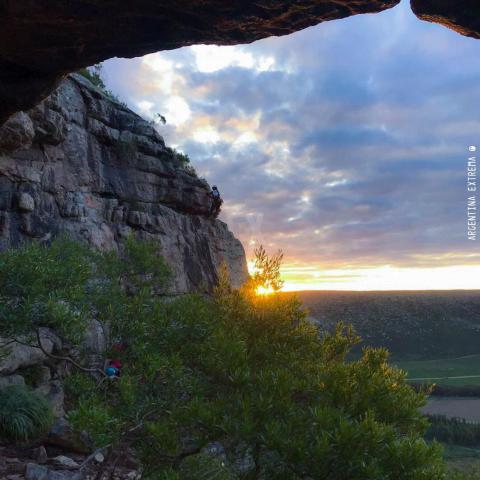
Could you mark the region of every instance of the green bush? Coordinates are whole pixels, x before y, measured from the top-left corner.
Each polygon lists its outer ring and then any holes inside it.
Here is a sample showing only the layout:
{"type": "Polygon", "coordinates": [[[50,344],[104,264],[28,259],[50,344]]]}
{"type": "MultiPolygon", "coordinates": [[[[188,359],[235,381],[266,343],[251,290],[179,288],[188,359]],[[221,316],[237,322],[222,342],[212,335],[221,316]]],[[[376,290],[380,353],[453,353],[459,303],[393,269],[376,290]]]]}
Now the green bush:
{"type": "Polygon", "coordinates": [[[232,290],[224,269],[213,297],[189,295],[167,300],[151,294],[169,278],[157,246],[128,239],[121,256],[114,252],[99,254],[67,241],[65,255],[58,255],[64,249],[55,242],[51,248],[33,247],[0,255],[0,290],[5,297],[2,321],[5,328],[20,334],[45,323],[59,329],[71,340],[93,315],[109,326],[112,342],[122,341],[126,347],[121,351],[111,350],[105,355],[119,357],[123,363],[120,377],[83,382],[79,376],[92,376],[79,370],[67,389],[71,393],[69,418],[75,428],[88,433],[98,447],[113,445],[116,453],[127,447],[133,449],[141,462],[147,478],[180,479],[201,477],[203,469],[215,468],[221,478],[297,480],[308,477],[320,480],[431,480],[448,479],[439,447],[422,439],[427,423],[419,411],[426,398],[405,383],[405,374],[389,365],[386,350],[365,348],[360,358],[349,361],[349,351],[359,340],[349,327],[341,325],[335,332],[319,336],[317,329],[305,319],[305,313],[295,296],[258,295],[259,288],[278,286],[278,255],[272,259],[260,251],[257,266],[260,272],[240,290],[232,290]],[[253,454],[255,470],[236,474],[228,461],[224,468],[215,458],[206,465],[201,449],[214,440],[223,443],[230,461],[241,444],[253,454]],[[31,316],[32,304],[39,304],[42,315],[31,316]],[[43,308],[61,302],[61,316],[55,308],[43,308]],[[4,280],[5,272],[13,273],[12,280],[4,280]],[[58,271],[59,278],[49,278],[58,271]]]}
{"type": "Polygon", "coordinates": [[[41,395],[30,390],[26,386],[16,385],[7,387],[0,391],[0,438],[13,442],[24,442],[37,438],[46,432],[52,424],[53,420],[53,416],[51,407],[48,401],[41,395]]]}
{"type": "Polygon", "coordinates": [[[128,329],[123,323],[133,329],[135,324],[132,318],[137,303],[150,296],[153,286],[166,285],[170,275],[169,270],[160,254],[160,245],[155,241],[137,242],[132,238],[127,238],[122,245],[122,254],[111,252],[102,253],[91,250],[85,245],[66,238],[56,239],[49,247],[38,243],[29,243],[18,249],[0,253],[0,336],[4,338],[27,338],[32,343],[36,343],[35,332],[41,327],[50,327],[67,343],[79,344],[92,317],[95,316],[112,330],[112,342],[118,341],[117,328],[128,329]],[[125,290],[126,285],[139,292],[135,297],[125,290]]]}

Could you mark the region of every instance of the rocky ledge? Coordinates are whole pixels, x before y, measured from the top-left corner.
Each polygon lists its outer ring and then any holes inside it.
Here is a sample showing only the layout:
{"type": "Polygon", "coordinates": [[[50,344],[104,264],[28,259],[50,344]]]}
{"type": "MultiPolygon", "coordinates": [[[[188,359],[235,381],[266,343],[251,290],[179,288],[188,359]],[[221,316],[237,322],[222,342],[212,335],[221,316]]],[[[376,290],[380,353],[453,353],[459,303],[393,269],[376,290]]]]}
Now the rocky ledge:
{"type": "Polygon", "coordinates": [[[63,231],[100,249],[117,249],[123,237],[133,234],[141,238],[157,239],[162,246],[164,256],[172,268],[175,279],[171,289],[172,294],[210,290],[217,280],[217,268],[224,262],[228,265],[233,283],[238,286],[247,278],[247,271],[243,247],[223,222],[208,218],[209,186],[206,181],[197,177],[193,170],[183,164],[176,152],[167,147],[155,127],[118,102],[110,98],[80,75],[74,74],[65,79],[53,94],[32,110],[15,114],[0,130],[0,251],[31,239],[46,242],[63,231]]]}
{"type": "Polygon", "coordinates": [[[52,91],[57,81],[65,74],[112,57],[133,57],[194,44],[206,43],[219,45],[246,43],[273,35],[284,35],[316,24],[357,14],[378,12],[398,4],[400,0],[180,0],[174,2],[162,0],[137,0],[133,2],[125,0],[101,0],[77,1],[51,0],[47,2],[0,2],[0,124],[14,112],[31,108],[52,91]]]}
{"type": "Polygon", "coordinates": [[[457,32],[463,35],[477,39],[480,39],[480,3],[476,0],[411,0],[411,6],[414,13],[422,20],[440,24],[457,32]]]}

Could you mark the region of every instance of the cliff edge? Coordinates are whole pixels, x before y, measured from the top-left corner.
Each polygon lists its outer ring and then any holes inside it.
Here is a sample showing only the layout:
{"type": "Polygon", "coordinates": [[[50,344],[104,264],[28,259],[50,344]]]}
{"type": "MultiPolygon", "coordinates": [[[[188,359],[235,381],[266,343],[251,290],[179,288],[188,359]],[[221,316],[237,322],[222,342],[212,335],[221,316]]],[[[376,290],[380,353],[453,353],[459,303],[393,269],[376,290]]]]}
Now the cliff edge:
{"type": "Polygon", "coordinates": [[[165,146],[163,139],[151,124],[101,91],[80,75],[72,74],[66,78],[50,96],[32,110],[15,114],[0,130],[0,250],[19,245],[30,238],[46,242],[63,231],[100,249],[117,249],[123,237],[133,234],[141,238],[157,238],[162,247],[162,252],[174,273],[173,294],[211,290],[217,279],[217,270],[223,261],[228,265],[233,285],[239,286],[247,277],[245,254],[241,244],[221,221],[207,218],[209,184],[183,165],[175,151],[165,146]]]}

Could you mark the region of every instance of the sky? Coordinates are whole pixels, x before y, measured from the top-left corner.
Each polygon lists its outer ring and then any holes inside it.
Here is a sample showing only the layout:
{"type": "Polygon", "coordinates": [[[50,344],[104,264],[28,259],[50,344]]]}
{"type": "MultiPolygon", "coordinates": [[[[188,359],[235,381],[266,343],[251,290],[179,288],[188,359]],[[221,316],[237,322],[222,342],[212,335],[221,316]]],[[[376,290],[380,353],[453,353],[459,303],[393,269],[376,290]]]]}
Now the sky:
{"type": "Polygon", "coordinates": [[[285,257],[282,271],[286,290],[323,289],[332,290],[371,290],[480,288],[480,240],[467,240],[467,193],[466,183],[469,146],[480,145],[480,41],[467,38],[445,28],[416,19],[405,0],[399,6],[379,14],[357,16],[318,25],[285,37],[264,39],[248,45],[222,47],[201,45],[129,59],[110,59],[103,64],[106,85],[139,114],[151,120],[158,112],[166,117],[167,125],[157,125],[167,144],[188,154],[199,175],[218,187],[225,201],[221,218],[244,244],[249,260],[260,243],[271,253],[282,250],[285,257]]]}

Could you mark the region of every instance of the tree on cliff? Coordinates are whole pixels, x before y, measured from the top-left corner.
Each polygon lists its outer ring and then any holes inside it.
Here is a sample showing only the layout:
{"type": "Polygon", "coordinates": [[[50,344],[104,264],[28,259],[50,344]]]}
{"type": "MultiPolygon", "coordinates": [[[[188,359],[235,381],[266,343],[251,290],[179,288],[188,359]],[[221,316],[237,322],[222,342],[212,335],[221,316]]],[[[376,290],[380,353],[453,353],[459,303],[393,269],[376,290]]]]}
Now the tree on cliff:
{"type": "Polygon", "coordinates": [[[421,439],[427,424],[418,410],[426,401],[405,383],[405,373],[388,366],[386,350],[366,348],[358,360],[348,360],[348,353],[358,339],[349,326],[340,326],[334,334],[320,334],[305,318],[305,313],[297,299],[279,294],[257,295],[260,279],[279,282],[278,266],[263,252],[258,264],[265,269],[239,290],[231,289],[225,269],[212,298],[190,295],[167,301],[151,293],[168,280],[168,272],[155,244],[127,241],[122,258],[115,253],[96,253],[81,245],[67,241],[54,242],[49,248],[34,244],[0,255],[0,336],[35,343],[38,327],[52,327],[63,340],[80,351],[73,360],[80,367],[66,379],[70,409],[68,416],[74,427],[89,434],[96,446],[112,456],[122,456],[127,449],[133,449],[142,466],[145,479],[237,479],[432,480],[446,478],[439,448],[421,439]],[[110,331],[110,345],[122,341],[128,345],[120,354],[123,364],[121,375],[111,380],[88,368],[81,356],[82,333],[93,315],[110,331]]]}

